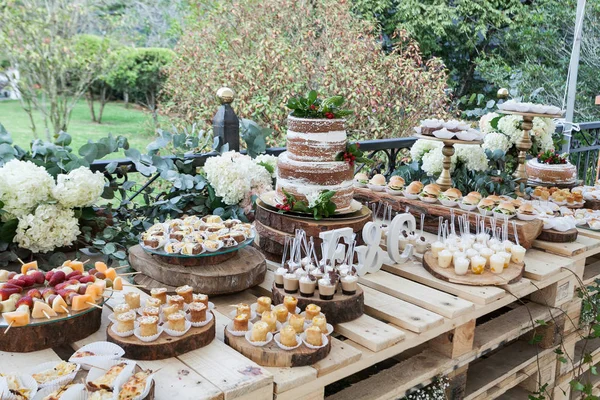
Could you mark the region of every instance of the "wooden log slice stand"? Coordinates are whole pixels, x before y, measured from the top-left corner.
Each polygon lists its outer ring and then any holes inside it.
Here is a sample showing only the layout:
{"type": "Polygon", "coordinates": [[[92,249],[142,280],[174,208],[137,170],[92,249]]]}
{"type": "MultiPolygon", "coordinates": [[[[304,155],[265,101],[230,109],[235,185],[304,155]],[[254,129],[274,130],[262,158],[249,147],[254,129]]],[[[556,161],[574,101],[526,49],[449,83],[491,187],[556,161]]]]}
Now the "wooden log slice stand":
{"type": "Polygon", "coordinates": [[[232,257],[219,264],[196,266],[188,266],[165,263],[158,256],[146,253],[141,246],[137,245],[129,248],[129,260],[132,268],[164,286],[177,287],[185,285],[190,285],[197,291],[208,295],[227,294],[238,292],[257,285],[263,281],[266,273],[266,261],[261,252],[251,246],[247,246],[233,253],[232,257]]]}
{"type": "Polygon", "coordinates": [[[269,367],[289,367],[310,366],[323,359],[328,355],[331,349],[331,339],[325,347],[317,349],[310,349],[305,344],[301,344],[298,348],[291,350],[284,350],[278,347],[274,339],[269,343],[262,347],[254,346],[248,342],[244,336],[233,336],[225,327],[224,338],[224,342],[231,347],[246,357],[262,366],[269,367]]]}
{"type": "Polygon", "coordinates": [[[584,207],[593,210],[600,210],[600,200],[588,200],[586,199],[584,203],[584,207]]]}
{"type": "Polygon", "coordinates": [[[354,295],[345,295],[338,288],[332,300],[321,300],[317,290],[312,297],[302,297],[299,292],[294,294],[289,294],[285,292],[283,288],[277,288],[274,284],[272,288],[273,300],[273,304],[282,304],[285,296],[291,295],[298,299],[297,307],[303,310],[310,304],[314,304],[321,307],[321,312],[326,315],[327,322],[333,325],[340,323],[351,321],[360,317],[364,311],[364,295],[363,290],[359,287],[354,295]]]}
{"type": "Polygon", "coordinates": [[[539,235],[537,239],[540,240],[557,243],[565,243],[572,242],[576,241],[578,235],[578,231],[575,227],[575,229],[571,229],[563,232],[552,229],[548,230],[542,230],[541,234],[539,235]]]}
{"type": "Polygon", "coordinates": [[[465,275],[457,275],[454,271],[454,267],[444,268],[439,267],[437,260],[433,256],[430,250],[423,255],[423,265],[427,271],[435,277],[448,282],[474,286],[495,286],[504,285],[517,282],[522,278],[525,267],[525,264],[516,264],[511,262],[508,267],[500,274],[493,274],[490,270],[486,269],[483,273],[479,275],[469,272],[465,275]]]}
{"type": "MultiPolygon", "coordinates": [[[[424,230],[428,232],[436,234],[438,230],[438,218],[441,216],[448,220],[450,219],[450,212],[451,208],[438,203],[426,203],[418,199],[413,200],[402,196],[394,196],[384,192],[376,192],[363,188],[355,188],[354,198],[364,204],[373,202],[377,203],[381,202],[391,205],[394,212],[399,213],[404,213],[407,206],[418,222],[421,214],[425,214],[425,223],[424,230]]],[[[520,244],[527,249],[531,248],[534,240],[538,237],[542,230],[543,224],[541,220],[524,221],[513,219],[509,223],[516,222],[517,229],[520,244]]],[[[480,213],[476,210],[469,212],[463,210],[458,207],[452,207],[456,216],[468,214],[471,226],[474,230],[476,223],[476,216],[480,213]]],[[[509,230],[509,239],[515,242],[512,226],[509,230]]],[[[489,217],[486,217],[486,226],[489,226],[489,217]]],[[[504,221],[498,220],[498,226],[504,221]]]]}
{"type": "Polygon", "coordinates": [[[100,329],[102,316],[102,309],[93,308],[87,312],[77,314],[65,319],[61,319],[46,323],[37,325],[29,325],[21,327],[11,327],[7,334],[3,334],[6,328],[0,328],[0,351],[11,352],[30,352],[67,345],[85,338],[89,336],[100,329]]]}
{"type": "Polygon", "coordinates": [[[135,360],[157,360],[175,357],[210,344],[215,337],[216,332],[215,327],[215,317],[213,313],[213,319],[206,326],[197,328],[193,327],[186,333],[182,336],[177,337],[169,336],[165,331],[160,335],[158,339],[152,342],[143,342],[134,335],[123,338],[116,335],[111,329],[112,323],[107,327],[107,341],[114,343],[122,347],[125,351],[124,357],[135,360]]]}
{"type": "Polygon", "coordinates": [[[281,261],[281,257],[286,237],[294,237],[296,229],[303,229],[306,233],[307,237],[313,237],[315,242],[315,249],[319,258],[320,256],[320,250],[322,241],[319,237],[319,233],[341,228],[350,227],[357,236],[357,243],[362,245],[362,230],[365,224],[372,220],[371,212],[367,207],[363,207],[355,213],[328,218],[317,221],[310,216],[306,217],[279,213],[275,210],[258,199],[254,225],[258,235],[258,246],[263,252],[267,258],[273,261],[281,261]]]}

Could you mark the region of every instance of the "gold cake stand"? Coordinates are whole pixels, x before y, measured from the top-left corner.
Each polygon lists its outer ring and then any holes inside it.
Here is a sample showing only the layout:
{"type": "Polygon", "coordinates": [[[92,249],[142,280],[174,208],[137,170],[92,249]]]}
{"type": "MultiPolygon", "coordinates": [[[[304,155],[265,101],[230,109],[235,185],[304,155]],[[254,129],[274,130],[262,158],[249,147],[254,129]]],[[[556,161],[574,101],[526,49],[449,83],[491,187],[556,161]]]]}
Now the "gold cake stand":
{"type": "Polygon", "coordinates": [[[436,182],[444,192],[445,191],[453,186],[450,172],[451,164],[451,158],[455,153],[454,145],[458,144],[467,145],[479,145],[483,143],[481,140],[467,141],[455,139],[442,139],[434,136],[422,135],[414,135],[415,138],[443,142],[442,154],[444,155],[443,165],[443,169],[436,182]]]}
{"type": "Polygon", "coordinates": [[[516,147],[519,152],[518,157],[518,166],[513,175],[519,183],[527,184],[528,177],[525,166],[527,152],[532,148],[532,142],[529,133],[533,126],[533,118],[537,117],[548,118],[560,118],[562,114],[545,114],[525,112],[498,110],[498,113],[505,114],[519,115],[523,117],[523,120],[521,126],[523,133],[522,137],[516,142],[516,147]]]}

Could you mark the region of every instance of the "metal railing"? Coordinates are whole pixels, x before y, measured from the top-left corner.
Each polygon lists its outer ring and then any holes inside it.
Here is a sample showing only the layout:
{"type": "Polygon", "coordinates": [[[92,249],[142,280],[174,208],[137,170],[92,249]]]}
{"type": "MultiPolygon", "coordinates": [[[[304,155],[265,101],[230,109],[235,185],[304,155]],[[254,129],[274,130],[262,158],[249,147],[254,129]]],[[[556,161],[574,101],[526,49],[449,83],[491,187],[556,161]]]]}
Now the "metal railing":
{"type": "MultiPolygon", "coordinates": [[[[597,179],[598,171],[598,160],[600,153],[600,121],[579,123],[580,131],[573,131],[569,155],[570,162],[576,166],[578,174],[578,178],[581,179],[584,185],[593,185],[597,179]]],[[[562,132],[559,126],[558,132],[562,132]]]]}

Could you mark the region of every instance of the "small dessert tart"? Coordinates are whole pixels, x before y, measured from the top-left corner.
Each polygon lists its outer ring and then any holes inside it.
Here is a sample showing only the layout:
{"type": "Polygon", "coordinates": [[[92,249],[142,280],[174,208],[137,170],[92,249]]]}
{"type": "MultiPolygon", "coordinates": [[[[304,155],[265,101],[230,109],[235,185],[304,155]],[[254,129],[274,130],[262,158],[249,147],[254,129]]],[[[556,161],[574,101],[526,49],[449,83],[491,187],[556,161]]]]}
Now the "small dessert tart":
{"type": "Polygon", "coordinates": [[[167,289],[165,288],[153,288],[150,293],[152,297],[157,299],[160,300],[161,304],[166,304],[167,300],[167,289]]]}
{"type": "Polygon", "coordinates": [[[130,309],[138,309],[140,306],[140,294],[136,292],[126,292],[124,296],[125,302],[129,305],[130,309]]]}
{"type": "Polygon", "coordinates": [[[188,285],[184,285],[175,289],[176,294],[180,296],[184,299],[184,303],[188,303],[188,304],[193,302],[193,289],[192,287],[188,285]]]}

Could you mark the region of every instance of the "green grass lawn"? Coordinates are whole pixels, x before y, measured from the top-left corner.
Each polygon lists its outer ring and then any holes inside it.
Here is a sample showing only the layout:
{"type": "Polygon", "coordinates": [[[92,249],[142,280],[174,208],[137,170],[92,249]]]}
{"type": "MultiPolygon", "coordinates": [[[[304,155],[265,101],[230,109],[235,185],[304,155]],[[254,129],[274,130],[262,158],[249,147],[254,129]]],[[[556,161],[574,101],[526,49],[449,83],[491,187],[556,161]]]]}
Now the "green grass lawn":
{"type": "MultiPolygon", "coordinates": [[[[137,148],[144,153],[147,145],[154,139],[154,129],[150,113],[142,111],[132,105],[126,108],[123,103],[116,102],[108,103],[105,107],[101,125],[91,121],[89,109],[86,100],[80,100],[73,110],[67,132],[72,136],[73,140],[71,145],[76,151],[89,140],[96,141],[110,133],[116,136],[121,135],[127,137],[131,147],[137,148]]],[[[34,137],[32,132],[28,115],[22,108],[19,101],[0,101],[0,122],[13,137],[14,143],[26,149],[30,148],[30,142],[34,137]]],[[[40,113],[34,113],[39,138],[46,139],[45,131],[40,113]]],[[[123,155],[115,154],[106,158],[118,158],[123,155]]]]}

